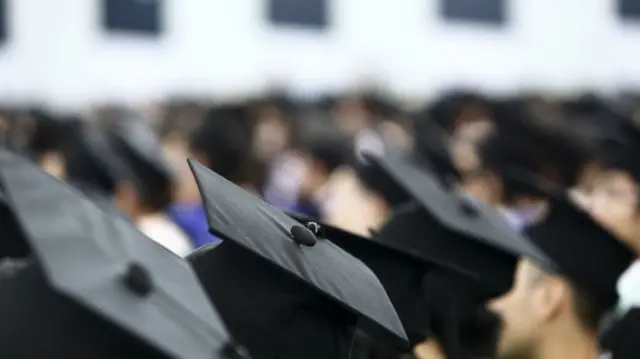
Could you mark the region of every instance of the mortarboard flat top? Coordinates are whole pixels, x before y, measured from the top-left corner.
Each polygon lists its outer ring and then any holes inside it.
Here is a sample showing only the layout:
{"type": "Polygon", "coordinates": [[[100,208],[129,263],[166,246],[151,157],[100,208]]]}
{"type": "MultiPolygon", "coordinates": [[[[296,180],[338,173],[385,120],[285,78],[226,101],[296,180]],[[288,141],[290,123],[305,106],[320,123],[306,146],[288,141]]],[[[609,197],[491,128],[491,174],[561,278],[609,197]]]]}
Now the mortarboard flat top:
{"type": "Polygon", "coordinates": [[[126,118],[116,123],[112,129],[112,134],[115,141],[115,148],[127,157],[137,164],[143,165],[157,175],[167,178],[172,178],[172,173],[171,168],[162,156],[162,147],[159,139],[151,127],[140,118],[126,118]]]}
{"type": "Polygon", "coordinates": [[[90,125],[85,125],[82,129],[81,137],[80,139],[82,147],[93,160],[97,163],[100,169],[117,179],[124,179],[131,176],[130,171],[125,163],[119,159],[117,155],[112,149],[107,137],[96,128],[90,125]]]}
{"type": "Polygon", "coordinates": [[[329,241],[318,240],[313,233],[279,210],[245,191],[193,160],[189,160],[189,164],[196,179],[206,210],[211,232],[250,251],[255,256],[275,265],[315,290],[319,296],[324,296],[347,309],[360,319],[360,323],[374,331],[384,333],[397,345],[406,345],[406,336],[399,319],[381,283],[368,267],[329,241]]]}
{"type": "Polygon", "coordinates": [[[120,218],[108,216],[89,200],[71,187],[42,172],[33,165],[16,155],[0,151],[0,177],[6,196],[43,271],[48,283],[54,291],[68,298],[151,345],[171,357],[207,358],[223,356],[216,354],[228,341],[226,330],[208,301],[193,272],[187,263],[147,238],[131,224],[120,218]]]}
{"type": "Polygon", "coordinates": [[[570,198],[563,196],[550,197],[548,213],[543,220],[529,227],[526,231],[530,242],[544,252],[554,263],[553,267],[560,273],[564,275],[595,296],[604,303],[612,305],[617,301],[616,284],[619,277],[629,266],[635,258],[633,251],[617,239],[613,234],[603,227],[587,213],[576,205],[570,198]]]}
{"type": "MultiPolygon", "coordinates": [[[[495,210],[475,201],[464,195],[443,187],[436,177],[413,165],[399,158],[391,156],[377,157],[370,156],[370,161],[378,166],[409,192],[415,200],[424,208],[425,212],[444,227],[447,232],[475,240],[513,255],[518,256],[524,253],[542,263],[552,264],[545,254],[529,243],[502,218],[495,210]]],[[[426,231],[418,232],[427,235],[432,228],[427,228],[426,231]]]]}

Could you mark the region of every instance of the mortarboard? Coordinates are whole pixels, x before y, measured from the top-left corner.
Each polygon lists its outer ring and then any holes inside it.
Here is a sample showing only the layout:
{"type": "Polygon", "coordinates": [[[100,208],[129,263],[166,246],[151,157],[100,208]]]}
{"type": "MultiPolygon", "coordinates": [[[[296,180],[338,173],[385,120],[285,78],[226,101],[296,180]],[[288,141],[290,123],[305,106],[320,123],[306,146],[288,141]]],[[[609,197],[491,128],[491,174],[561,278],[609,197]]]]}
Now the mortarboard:
{"type": "Polygon", "coordinates": [[[89,124],[83,124],[78,132],[76,144],[68,149],[65,154],[66,162],[66,172],[68,181],[86,191],[93,192],[98,192],[106,196],[111,196],[115,192],[117,184],[121,181],[126,180],[132,180],[132,173],[126,164],[116,153],[109,142],[107,137],[94,126],[89,124]]]}
{"type": "MultiPolygon", "coordinates": [[[[621,274],[626,270],[635,258],[633,251],[617,239],[613,234],[603,227],[592,217],[564,194],[550,197],[548,212],[543,220],[526,229],[527,240],[545,253],[553,262],[553,267],[559,273],[569,278],[604,304],[611,306],[617,301],[616,283],[621,274]],[[580,247],[580,251],[575,250],[580,247]]],[[[526,252],[521,254],[525,257],[529,257],[526,252]]]]}
{"type": "MultiPolygon", "coordinates": [[[[306,216],[295,213],[288,213],[291,217],[304,224],[311,227],[314,223],[319,225],[319,237],[326,238],[365,263],[376,275],[385,288],[401,320],[409,338],[409,342],[412,346],[424,340],[427,320],[424,316],[424,296],[421,283],[424,274],[438,262],[434,261],[428,261],[418,254],[404,251],[389,243],[376,240],[377,235],[370,239],[343,230],[339,228],[320,223],[306,216]]],[[[397,217],[392,216],[391,223],[397,217]]],[[[402,206],[397,212],[402,212],[402,206]]]]}
{"type": "MultiPolygon", "coordinates": [[[[40,329],[47,335],[56,336],[63,342],[67,330],[73,333],[93,332],[141,343],[168,357],[201,358],[225,358],[223,351],[229,348],[227,331],[210,304],[188,264],[141,234],[133,225],[120,218],[107,215],[92,202],[67,184],[58,181],[18,156],[2,151],[0,155],[0,179],[9,205],[16,217],[33,252],[36,264],[17,273],[9,284],[0,284],[1,297],[9,302],[2,305],[1,350],[31,353],[32,348],[23,348],[26,339],[38,334],[40,329]],[[33,315],[25,320],[21,316],[29,313],[33,315]]],[[[81,349],[73,355],[73,348],[32,346],[55,353],[61,350],[69,350],[67,357],[87,357],[81,349]]],[[[110,342],[112,338],[92,337],[95,343],[110,342]]]]}
{"type": "Polygon", "coordinates": [[[153,128],[142,119],[134,117],[130,118],[124,117],[109,126],[109,137],[112,148],[127,166],[138,189],[146,200],[159,204],[153,207],[163,207],[169,200],[170,187],[173,177],[173,173],[169,164],[165,161],[160,141],[153,128]]]}
{"type": "Polygon", "coordinates": [[[399,319],[381,283],[368,267],[330,242],[317,238],[311,230],[300,225],[284,213],[245,191],[193,160],[189,160],[204,203],[211,232],[224,240],[221,245],[198,251],[189,258],[203,284],[234,336],[242,342],[256,358],[271,358],[275,355],[266,353],[276,347],[288,355],[306,353],[322,359],[321,353],[333,350],[330,341],[345,342],[344,336],[337,333],[358,322],[360,327],[399,346],[406,346],[406,336],[399,319]],[[250,305],[243,306],[237,294],[241,292],[250,305]],[[272,337],[271,344],[265,343],[266,332],[272,337]],[[288,325],[281,320],[288,316],[293,322],[288,325]]]}
{"type": "Polygon", "coordinates": [[[428,260],[436,259],[475,274],[498,292],[510,289],[517,255],[525,253],[542,263],[552,264],[545,254],[529,243],[502,218],[495,210],[453,190],[443,187],[437,177],[408,162],[394,156],[370,157],[370,161],[410,193],[420,208],[407,211],[405,219],[401,225],[384,227],[387,233],[379,233],[380,238],[399,248],[428,256],[428,260]]]}
{"type": "MultiPolygon", "coordinates": [[[[497,325],[481,305],[488,295],[482,293],[482,289],[475,282],[475,275],[428,256],[428,253],[421,253],[411,248],[401,248],[392,240],[384,241],[383,236],[395,239],[399,229],[409,225],[416,229],[414,220],[423,221],[421,217],[416,217],[411,214],[420,209],[416,204],[407,204],[397,208],[385,226],[370,239],[359,236],[329,225],[319,224],[319,236],[330,240],[367,264],[378,277],[392,300],[409,338],[410,345],[413,346],[423,341],[427,337],[435,336],[443,343],[448,358],[461,358],[461,352],[473,353],[478,355],[492,352],[497,325]]],[[[308,226],[315,226],[319,223],[304,215],[289,213],[291,217],[308,226]]],[[[418,232],[404,232],[399,235],[411,235],[422,240],[429,241],[429,237],[420,236],[418,232]]],[[[504,271],[509,274],[511,266],[504,271]]],[[[509,263],[515,263],[515,257],[509,263]]]]}

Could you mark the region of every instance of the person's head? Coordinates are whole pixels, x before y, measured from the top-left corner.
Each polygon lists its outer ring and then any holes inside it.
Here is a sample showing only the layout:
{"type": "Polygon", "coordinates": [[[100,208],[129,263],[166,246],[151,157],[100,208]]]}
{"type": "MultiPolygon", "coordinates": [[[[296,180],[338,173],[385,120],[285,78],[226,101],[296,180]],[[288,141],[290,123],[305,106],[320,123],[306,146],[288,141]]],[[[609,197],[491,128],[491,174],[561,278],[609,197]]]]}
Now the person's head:
{"type": "Polygon", "coordinates": [[[593,338],[594,341],[598,324],[608,307],[565,277],[550,273],[529,260],[521,259],[517,267],[512,289],[504,295],[489,302],[488,307],[501,316],[503,323],[498,345],[498,355],[504,359],[535,358],[536,350],[546,342],[566,340],[565,333],[576,337],[593,338]]]}
{"type": "Polygon", "coordinates": [[[189,153],[197,160],[229,181],[242,186],[256,186],[256,176],[255,172],[257,160],[253,151],[254,129],[249,111],[244,105],[224,105],[209,110],[205,115],[202,125],[193,131],[189,139],[189,153]]]}
{"type": "Polygon", "coordinates": [[[599,156],[599,163],[600,169],[594,179],[588,208],[594,217],[634,248],[640,253],[640,159],[638,155],[640,148],[640,132],[628,123],[624,121],[621,126],[622,131],[614,138],[605,139],[601,144],[599,156]]]}
{"type": "Polygon", "coordinates": [[[638,252],[640,253],[640,187],[637,181],[629,172],[618,169],[608,169],[603,171],[595,178],[593,189],[589,199],[589,209],[594,217],[624,240],[638,252]]]}
{"type": "Polygon", "coordinates": [[[499,203],[508,207],[515,208],[543,202],[547,195],[540,187],[551,186],[558,188],[570,188],[577,182],[591,154],[589,148],[574,129],[566,126],[544,124],[533,115],[522,109],[507,108],[498,111],[495,129],[479,147],[479,155],[481,162],[481,169],[474,175],[484,186],[490,188],[499,203]]]}
{"type": "Polygon", "coordinates": [[[347,137],[334,130],[334,131],[323,129],[318,125],[316,129],[310,128],[307,134],[303,140],[302,151],[306,166],[304,179],[301,188],[301,196],[313,196],[326,182],[331,174],[339,167],[346,163],[349,157],[350,142],[347,137]]]}

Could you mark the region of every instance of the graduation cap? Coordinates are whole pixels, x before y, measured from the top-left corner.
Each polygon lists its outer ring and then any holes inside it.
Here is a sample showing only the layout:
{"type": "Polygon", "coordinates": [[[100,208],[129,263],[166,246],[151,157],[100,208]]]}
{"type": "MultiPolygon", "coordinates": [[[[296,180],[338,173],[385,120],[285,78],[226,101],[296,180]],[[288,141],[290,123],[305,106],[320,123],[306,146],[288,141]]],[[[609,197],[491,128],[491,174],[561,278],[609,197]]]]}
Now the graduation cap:
{"type": "Polygon", "coordinates": [[[65,153],[66,165],[66,180],[83,190],[85,194],[94,193],[99,193],[105,196],[110,196],[114,194],[117,185],[120,181],[129,180],[133,180],[133,175],[131,170],[127,165],[117,154],[112,147],[107,137],[93,125],[85,124],[78,130],[77,143],[69,148],[65,153]]]}
{"type": "MultiPolygon", "coordinates": [[[[497,336],[497,321],[488,322],[490,315],[482,310],[486,296],[476,282],[476,274],[454,266],[426,253],[417,251],[412,247],[400,247],[395,241],[398,229],[411,224],[414,218],[421,222],[423,218],[415,218],[411,213],[420,208],[414,204],[408,204],[398,208],[392,215],[390,220],[380,231],[370,239],[319,222],[307,216],[295,213],[287,213],[293,218],[310,227],[319,226],[319,237],[328,239],[364,262],[380,279],[397,311],[409,338],[411,347],[421,342],[427,337],[436,336],[444,346],[448,358],[461,358],[461,351],[467,351],[477,356],[493,352],[492,344],[497,336]],[[393,238],[381,238],[393,234],[393,238]]],[[[411,233],[405,232],[401,235],[410,235],[425,241],[431,241],[430,234],[422,235],[418,232],[411,233]]]]}
{"type": "Polygon", "coordinates": [[[154,207],[162,207],[169,201],[170,186],[173,179],[173,173],[169,164],[165,161],[160,141],[153,128],[142,119],[134,117],[123,117],[109,127],[110,141],[113,149],[119,155],[130,170],[135,183],[147,201],[154,202],[154,207]]]}
{"type": "Polygon", "coordinates": [[[429,258],[435,258],[477,274],[484,280],[502,290],[510,287],[513,272],[505,272],[506,268],[514,269],[515,257],[524,252],[542,263],[552,264],[545,254],[532,245],[523,240],[522,235],[518,233],[493,209],[482,204],[465,195],[443,187],[438,178],[419,167],[397,157],[392,156],[370,157],[371,161],[413,197],[421,209],[409,211],[414,219],[396,228],[385,226],[389,233],[381,237],[389,239],[389,243],[404,248],[411,248],[418,253],[429,253],[429,258]],[[414,233],[423,233],[431,240],[425,240],[414,233]],[[508,284],[503,280],[509,278],[508,284]]]}
{"type": "MultiPolygon", "coordinates": [[[[552,260],[555,271],[567,277],[607,306],[613,306],[617,300],[616,284],[618,279],[636,257],[633,251],[602,226],[591,216],[565,195],[557,195],[550,198],[548,212],[543,220],[526,229],[527,240],[541,250],[552,260]],[[575,250],[580,247],[580,251],[575,250]]],[[[528,253],[521,253],[525,257],[529,257],[528,253]]]]}
{"type": "Polygon", "coordinates": [[[278,351],[290,356],[303,355],[307,358],[344,357],[344,351],[348,352],[349,335],[345,329],[356,324],[370,333],[399,346],[406,346],[406,336],[399,319],[382,285],[368,267],[329,241],[318,239],[311,230],[301,225],[277,209],[241,189],[193,160],[188,160],[204,202],[211,233],[224,239],[219,246],[206,248],[193,254],[190,259],[203,284],[234,336],[240,340],[254,357],[272,358],[278,351]]]}
{"type": "Polygon", "coordinates": [[[129,356],[128,345],[134,343],[167,357],[204,358],[226,358],[223,352],[228,350],[229,338],[221,321],[208,302],[205,294],[188,264],[146,237],[121,218],[109,216],[76,190],[42,172],[33,165],[16,155],[0,151],[0,179],[9,203],[33,251],[34,264],[0,285],[2,320],[0,324],[0,351],[12,353],[8,357],[39,357],[63,351],[64,357],[99,357],[113,348],[120,355],[129,356]],[[89,348],[89,343],[76,351],[77,338],[84,338],[99,347],[89,348]],[[39,338],[38,345],[31,345],[33,335],[39,338]]]}

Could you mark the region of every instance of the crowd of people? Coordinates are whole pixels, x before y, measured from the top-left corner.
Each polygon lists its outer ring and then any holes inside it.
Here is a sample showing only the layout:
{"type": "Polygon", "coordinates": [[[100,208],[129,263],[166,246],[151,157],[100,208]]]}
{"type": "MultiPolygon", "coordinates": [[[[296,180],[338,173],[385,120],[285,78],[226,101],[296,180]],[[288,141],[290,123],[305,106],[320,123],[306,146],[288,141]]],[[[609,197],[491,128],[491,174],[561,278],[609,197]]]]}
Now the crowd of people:
{"type": "MultiPolygon", "coordinates": [[[[632,96],[599,97],[590,93],[565,99],[532,95],[498,98],[467,91],[453,91],[414,109],[373,91],[306,101],[280,93],[232,102],[174,100],[139,109],[105,105],[85,113],[63,113],[44,108],[0,108],[0,142],[3,148],[0,170],[2,233],[10,233],[0,246],[0,298],[12,288],[36,271],[42,278],[56,278],[53,256],[79,256],[82,245],[53,250],[37,237],[42,220],[32,218],[18,192],[18,167],[32,164],[51,176],[39,183],[53,188],[64,181],[111,219],[134,225],[145,237],[173,253],[166,266],[168,272],[175,262],[188,263],[197,278],[193,283],[221,317],[208,324],[222,332],[227,330],[238,346],[226,343],[216,358],[422,359],[443,358],[585,359],[607,354],[615,358],[640,358],[640,346],[634,340],[640,331],[640,265],[633,264],[640,251],[640,99],[632,96]]],[[[121,337],[94,345],[118,348],[106,357],[124,356],[200,358],[200,352],[176,345],[170,350],[145,329],[124,325],[101,306],[90,302],[88,307],[152,349],[155,354],[129,349],[121,337]]],[[[72,213],[61,194],[48,216],[63,223],[86,215],[77,206],[72,213]]],[[[46,352],[27,351],[0,341],[0,350],[8,358],[38,357],[46,352]]],[[[14,330],[12,343],[24,343],[31,329],[6,321],[0,333],[14,330]]],[[[100,238],[100,224],[86,220],[76,237],[100,238]]],[[[59,349],[69,358],[92,354],[87,333],[83,350],[59,349]]],[[[35,326],[56,326],[61,318],[30,316],[35,326]]],[[[69,288],[58,280],[45,286],[51,291],[69,288]]],[[[177,327],[168,326],[163,335],[182,337],[177,327]]],[[[113,236],[129,237],[128,232],[107,232],[113,236]]],[[[96,323],[69,323],[63,326],[90,326],[96,323]]],[[[154,313],[141,320],[155,323],[154,313]]],[[[91,272],[91,267],[74,269],[91,272]]]]}

